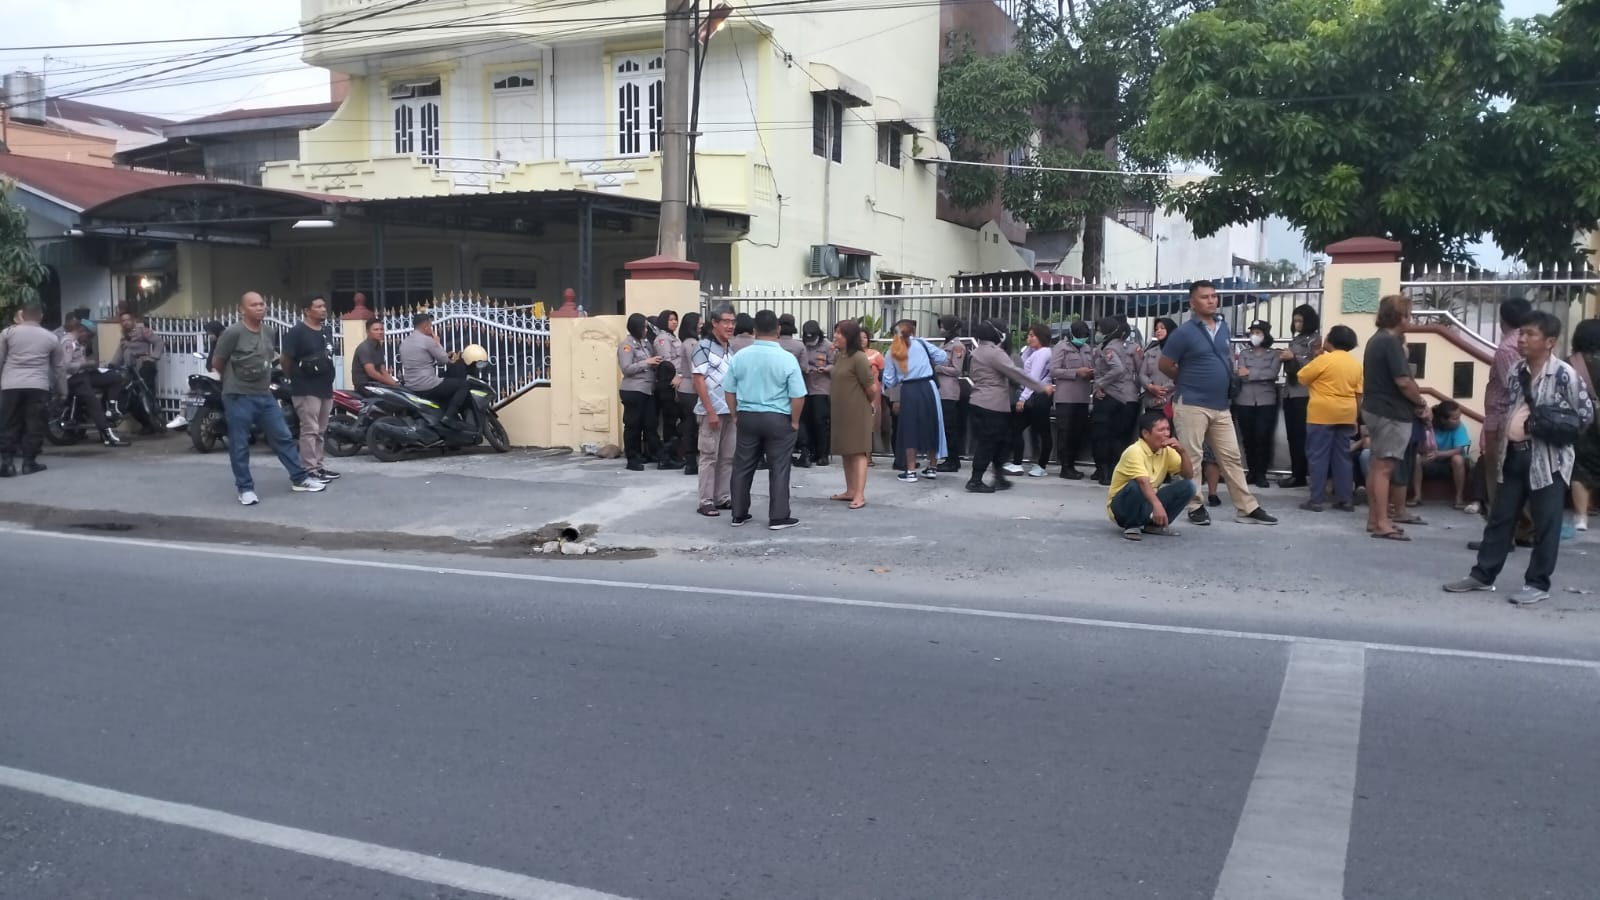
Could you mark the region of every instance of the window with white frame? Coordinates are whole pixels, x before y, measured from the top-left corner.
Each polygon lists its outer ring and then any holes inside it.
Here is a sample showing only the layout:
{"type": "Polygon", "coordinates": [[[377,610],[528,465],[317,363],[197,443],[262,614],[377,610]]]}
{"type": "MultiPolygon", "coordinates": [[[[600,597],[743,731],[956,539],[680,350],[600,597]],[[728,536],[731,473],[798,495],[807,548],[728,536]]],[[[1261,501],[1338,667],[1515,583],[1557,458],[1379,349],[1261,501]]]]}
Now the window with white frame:
{"type": "Polygon", "coordinates": [[[540,93],[540,79],[536,70],[503,75],[491,81],[491,100],[493,152],[496,159],[522,161],[541,159],[543,155],[543,111],[540,93]]]}
{"type": "Polygon", "coordinates": [[[844,104],[842,100],[830,94],[816,91],[813,95],[813,154],[837,162],[842,162],[842,138],[844,110],[844,104]]]}
{"type": "Polygon", "coordinates": [[[660,52],[615,57],[612,81],[616,92],[617,138],[617,153],[622,156],[638,156],[659,151],[664,99],[664,55],[660,52]]]}
{"type": "Polygon", "coordinates": [[[903,144],[906,131],[898,125],[890,123],[883,123],[878,125],[878,162],[896,169],[903,167],[903,144]]]}
{"type": "Polygon", "coordinates": [[[393,124],[393,150],[396,154],[416,156],[426,163],[438,165],[441,146],[441,83],[438,77],[391,83],[390,90],[393,124]]]}

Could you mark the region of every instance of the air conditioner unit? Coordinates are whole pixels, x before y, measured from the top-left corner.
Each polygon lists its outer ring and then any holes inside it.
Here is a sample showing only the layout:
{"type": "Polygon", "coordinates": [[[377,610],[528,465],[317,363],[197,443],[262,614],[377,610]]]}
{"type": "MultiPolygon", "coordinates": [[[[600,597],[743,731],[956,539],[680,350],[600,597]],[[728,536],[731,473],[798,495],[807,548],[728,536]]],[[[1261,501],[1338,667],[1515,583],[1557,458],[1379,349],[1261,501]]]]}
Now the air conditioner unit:
{"type": "Polygon", "coordinates": [[[840,277],[842,269],[842,256],[836,248],[828,244],[810,245],[807,270],[808,277],[819,277],[836,278],[840,277]]]}
{"type": "Polygon", "coordinates": [[[845,258],[849,275],[852,279],[863,282],[868,282],[872,280],[872,257],[864,255],[847,255],[845,258]]]}

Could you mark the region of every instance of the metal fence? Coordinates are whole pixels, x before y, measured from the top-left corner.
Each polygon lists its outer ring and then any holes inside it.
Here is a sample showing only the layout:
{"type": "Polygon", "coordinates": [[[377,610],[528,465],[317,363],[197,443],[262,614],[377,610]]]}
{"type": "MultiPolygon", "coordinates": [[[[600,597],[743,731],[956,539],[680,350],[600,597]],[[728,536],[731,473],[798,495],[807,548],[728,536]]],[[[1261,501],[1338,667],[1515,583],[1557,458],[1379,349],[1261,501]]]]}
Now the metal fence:
{"type": "MultiPolygon", "coordinates": [[[[239,321],[240,315],[237,309],[201,317],[148,317],[146,323],[163,341],[165,349],[157,368],[157,404],[164,414],[175,414],[181,408],[182,400],[188,392],[188,377],[206,372],[206,361],[195,357],[195,353],[210,352],[208,325],[219,322],[224,328],[239,321]]],[[[268,297],[266,316],[262,325],[280,346],[284,333],[302,320],[301,312],[295,304],[268,297]]],[[[335,357],[343,358],[343,341],[338,319],[331,316],[326,325],[331,332],[335,357]]],[[[344,387],[344,365],[336,368],[335,387],[344,387]]]]}
{"type": "MultiPolygon", "coordinates": [[[[1016,332],[1038,322],[1054,325],[1080,320],[1092,322],[1109,315],[1125,315],[1139,335],[1147,339],[1156,318],[1169,317],[1180,325],[1189,315],[1187,289],[1175,285],[1111,287],[1041,285],[1036,278],[963,279],[949,284],[900,284],[888,291],[881,285],[832,290],[805,289],[737,292],[724,288],[711,288],[704,297],[706,308],[730,301],[738,312],[751,313],[764,308],[793,315],[799,323],[816,320],[827,331],[842,319],[867,320],[873,335],[883,335],[889,325],[902,318],[917,321],[919,334],[938,334],[938,319],[951,315],[966,323],[982,320],[998,321],[1016,332]]],[[[1320,317],[1323,293],[1321,282],[1253,282],[1230,278],[1216,280],[1221,315],[1236,335],[1245,334],[1254,320],[1268,321],[1275,337],[1289,337],[1295,309],[1309,305],[1320,317]]]]}
{"type": "Polygon", "coordinates": [[[1532,272],[1494,273],[1475,268],[1456,266],[1413,266],[1403,271],[1401,291],[1411,299],[1417,318],[1456,327],[1492,350],[1499,342],[1500,323],[1499,306],[1505,300],[1516,298],[1527,299],[1537,311],[1550,312],[1563,322],[1563,338],[1560,348],[1565,353],[1566,339],[1579,321],[1600,315],[1600,273],[1586,266],[1572,265],[1532,272]]]}
{"type": "Polygon", "coordinates": [[[481,345],[489,355],[490,371],[487,380],[499,395],[501,406],[533,387],[550,384],[550,331],[548,317],[537,314],[533,305],[509,306],[474,294],[457,293],[446,295],[415,310],[383,315],[386,360],[392,372],[399,373],[398,353],[401,342],[414,331],[412,321],[414,314],[425,311],[433,315],[436,336],[447,350],[456,352],[471,344],[481,345]]]}

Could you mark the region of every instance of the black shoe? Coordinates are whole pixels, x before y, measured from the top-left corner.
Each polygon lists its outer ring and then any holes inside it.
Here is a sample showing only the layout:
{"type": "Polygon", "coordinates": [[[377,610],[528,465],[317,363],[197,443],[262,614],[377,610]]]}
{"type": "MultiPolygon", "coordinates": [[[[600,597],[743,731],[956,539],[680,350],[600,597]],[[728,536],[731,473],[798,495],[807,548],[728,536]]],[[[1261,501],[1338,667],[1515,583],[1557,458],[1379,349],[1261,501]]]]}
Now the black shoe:
{"type": "Polygon", "coordinates": [[[1295,489],[1308,487],[1308,481],[1304,478],[1291,477],[1280,480],[1278,484],[1279,488],[1295,489]]]}
{"type": "Polygon", "coordinates": [[[747,514],[743,516],[736,515],[732,517],[731,524],[732,527],[740,527],[746,524],[752,520],[753,516],[747,514]]]}
{"type": "Polygon", "coordinates": [[[698,472],[698,464],[694,461],[690,461],[684,468],[684,475],[697,476],[698,472]]]}
{"type": "Polygon", "coordinates": [[[1252,482],[1251,481],[1251,486],[1259,489],[1271,489],[1272,485],[1264,475],[1258,479],[1252,482]]]}
{"type": "Polygon", "coordinates": [[[627,471],[644,471],[645,467],[643,463],[637,460],[630,460],[626,465],[627,471]]]}
{"type": "Polygon", "coordinates": [[[817,466],[831,466],[831,457],[826,455],[813,458],[813,463],[817,466]]]}
{"type": "Polygon", "coordinates": [[[1189,521],[1194,525],[1203,527],[1211,525],[1211,518],[1208,511],[1203,506],[1189,512],[1188,517],[1189,521]]]}
{"type": "Polygon", "coordinates": [[[327,482],[339,479],[342,476],[337,472],[323,468],[310,473],[315,479],[327,482]]]}
{"type": "Polygon", "coordinates": [[[14,464],[11,460],[7,459],[2,463],[0,463],[0,478],[8,478],[15,477],[17,473],[15,469],[14,464]]]}
{"type": "Polygon", "coordinates": [[[1083,473],[1075,468],[1064,468],[1060,473],[1061,478],[1069,480],[1083,480],[1085,476],[1083,473]]]}
{"type": "Polygon", "coordinates": [[[716,505],[716,508],[720,510],[732,510],[733,505],[730,499],[729,501],[725,501],[716,505]]]}
{"type": "Polygon", "coordinates": [[[798,526],[800,524],[798,519],[791,517],[770,520],[768,528],[772,531],[779,531],[798,526]]]}
{"type": "Polygon", "coordinates": [[[1221,501],[1219,496],[1215,494],[1209,494],[1207,501],[1207,505],[1214,508],[1221,506],[1221,501]]]}
{"type": "Polygon", "coordinates": [[[793,461],[792,465],[796,468],[808,468],[812,467],[812,462],[806,458],[802,457],[793,461]]]}
{"type": "Polygon", "coordinates": [[[658,470],[675,470],[682,467],[682,463],[675,462],[671,460],[663,460],[657,464],[658,470]]]}
{"type": "Polygon", "coordinates": [[[1242,524],[1276,525],[1279,520],[1274,516],[1266,512],[1264,508],[1258,506],[1255,510],[1247,514],[1241,515],[1236,515],[1235,521],[1242,524]]]}
{"type": "Polygon", "coordinates": [[[20,474],[27,475],[45,471],[47,466],[36,461],[36,460],[29,459],[24,460],[20,468],[20,474]]]}
{"type": "Polygon", "coordinates": [[[965,486],[966,491],[973,493],[987,494],[991,494],[995,492],[995,488],[989,486],[981,481],[976,480],[968,482],[965,486]]]}
{"type": "Polygon", "coordinates": [[[1008,479],[1004,477],[996,477],[995,482],[993,487],[995,491],[1006,491],[1012,489],[1013,483],[1008,479]]]}
{"type": "Polygon", "coordinates": [[[1096,480],[1097,483],[1102,486],[1110,486],[1112,480],[1110,476],[1106,474],[1101,474],[1096,480]]]}
{"type": "Polygon", "coordinates": [[[937,468],[938,473],[958,473],[962,470],[959,462],[947,461],[941,463],[937,468]]]}

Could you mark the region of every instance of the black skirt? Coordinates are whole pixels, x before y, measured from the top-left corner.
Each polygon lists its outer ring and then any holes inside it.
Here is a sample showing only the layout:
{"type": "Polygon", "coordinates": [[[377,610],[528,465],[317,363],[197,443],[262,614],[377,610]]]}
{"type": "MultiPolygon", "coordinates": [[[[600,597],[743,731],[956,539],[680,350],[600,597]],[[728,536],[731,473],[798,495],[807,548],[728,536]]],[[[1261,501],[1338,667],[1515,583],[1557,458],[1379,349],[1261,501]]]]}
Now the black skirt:
{"type": "Polygon", "coordinates": [[[934,454],[939,450],[942,437],[940,422],[939,398],[932,378],[902,382],[900,394],[900,407],[897,430],[895,436],[895,450],[898,459],[902,459],[909,448],[925,454],[934,454]]]}

